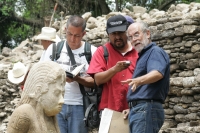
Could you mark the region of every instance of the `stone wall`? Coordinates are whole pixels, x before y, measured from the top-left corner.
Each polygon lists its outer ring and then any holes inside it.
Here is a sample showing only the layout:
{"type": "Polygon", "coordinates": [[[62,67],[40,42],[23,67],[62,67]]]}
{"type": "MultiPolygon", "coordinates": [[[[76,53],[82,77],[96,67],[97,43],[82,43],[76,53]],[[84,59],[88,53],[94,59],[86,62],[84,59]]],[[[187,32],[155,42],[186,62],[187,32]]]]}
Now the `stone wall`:
{"type": "MultiPolygon", "coordinates": [[[[170,91],[164,105],[166,118],[165,123],[162,128],[163,132],[172,133],[170,132],[193,133],[200,132],[199,121],[200,111],[199,113],[200,103],[199,104],[200,96],[200,64],[199,60],[200,54],[200,34],[199,11],[192,8],[189,12],[175,16],[170,15],[170,8],[166,16],[155,21],[149,23],[152,33],[152,39],[169,54],[170,58],[170,70],[171,74],[170,83],[170,91]]],[[[186,8],[182,8],[183,13],[186,8]]]]}
{"type": "MultiPolygon", "coordinates": [[[[172,5],[166,12],[155,9],[146,14],[146,9],[141,7],[133,7],[131,11],[124,9],[120,14],[124,14],[132,16],[135,21],[144,21],[148,23],[150,27],[152,35],[152,39],[169,54],[171,66],[170,67],[171,76],[170,81],[170,91],[164,105],[165,111],[165,122],[160,132],[161,133],[196,133],[200,132],[200,110],[199,112],[200,104],[199,102],[200,98],[200,63],[199,59],[200,55],[200,8],[200,3],[192,3],[188,5],[186,4],[172,5]]],[[[21,61],[25,63],[25,64],[38,62],[42,52],[42,46],[33,38],[30,40],[25,40],[16,48],[12,50],[4,48],[0,57],[0,132],[5,132],[9,117],[14,109],[16,104],[19,100],[21,91],[20,91],[19,87],[8,82],[7,75],[8,70],[11,69],[14,62],[21,61]]],[[[105,28],[107,18],[115,14],[119,14],[120,12],[112,12],[107,15],[103,15],[95,18],[91,16],[91,13],[86,13],[82,16],[87,20],[87,27],[86,29],[87,33],[83,39],[98,47],[108,41],[108,37],[105,28]]],[[[66,16],[62,23],[58,21],[52,25],[58,30],[57,34],[62,38],[64,38],[64,29],[68,16],[66,16]]]]}

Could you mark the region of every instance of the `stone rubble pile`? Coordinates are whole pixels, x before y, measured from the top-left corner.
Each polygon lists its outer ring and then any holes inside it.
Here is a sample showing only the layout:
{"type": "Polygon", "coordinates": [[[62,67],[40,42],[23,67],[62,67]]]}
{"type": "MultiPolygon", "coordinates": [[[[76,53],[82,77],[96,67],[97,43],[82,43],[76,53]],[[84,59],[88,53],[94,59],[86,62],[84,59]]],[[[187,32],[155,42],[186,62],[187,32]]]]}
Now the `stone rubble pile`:
{"type": "MultiPolygon", "coordinates": [[[[150,27],[152,35],[152,40],[165,50],[169,54],[171,66],[170,67],[171,76],[170,81],[170,91],[168,97],[163,105],[165,109],[165,121],[160,133],[200,133],[200,110],[199,112],[200,104],[200,59],[200,3],[192,3],[188,4],[171,5],[167,12],[155,9],[151,10],[148,14],[146,9],[142,7],[134,6],[131,11],[125,8],[122,12],[114,12],[94,18],[89,12],[84,14],[83,16],[87,21],[86,34],[84,37],[85,40],[98,47],[108,41],[108,36],[105,30],[106,21],[110,16],[121,13],[120,14],[132,16],[135,21],[144,21],[148,23],[150,27]]],[[[20,61],[26,64],[33,64],[39,61],[43,48],[33,37],[22,42],[19,46],[12,50],[4,48],[0,57],[0,133],[6,133],[6,128],[9,117],[13,111],[20,97],[21,91],[18,86],[10,83],[7,79],[7,73],[12,67],[13,63],[20,61]]],[[[66,16],[62,22],[58,21],[53,24],[53,27],[58,30],[57,34],[63,39],[65,39],[65,28],[66,22],[69,16],[66,16]]]]}

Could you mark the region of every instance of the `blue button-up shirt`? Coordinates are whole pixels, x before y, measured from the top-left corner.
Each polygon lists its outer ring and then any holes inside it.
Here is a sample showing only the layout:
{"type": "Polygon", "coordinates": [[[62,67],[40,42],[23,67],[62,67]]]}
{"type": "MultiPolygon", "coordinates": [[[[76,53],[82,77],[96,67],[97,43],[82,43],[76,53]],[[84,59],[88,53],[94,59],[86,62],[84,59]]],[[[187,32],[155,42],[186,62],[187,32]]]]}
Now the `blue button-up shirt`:
{"type": "Polygon", "coordinates": [[[167,53],[161,48],[156,45],[156,43],[152,42],[152,43],[148,45],[140,52],[138,60],[136,66],[133,76],[133,78],[136,78],[144,75],[154,70],[156,70],[162,74],[163,76],[163,78],[158,81],[154,83],[142,85],[137,87],[137,88],[133,93],[130,87],[129,88],[128,92],[127,97],[128,102],[135,100],[142,100],[147,99],[154,100],[158,100],[162,102],[166,99],[169,89],[170,66],[169,57],[167,53]]]}

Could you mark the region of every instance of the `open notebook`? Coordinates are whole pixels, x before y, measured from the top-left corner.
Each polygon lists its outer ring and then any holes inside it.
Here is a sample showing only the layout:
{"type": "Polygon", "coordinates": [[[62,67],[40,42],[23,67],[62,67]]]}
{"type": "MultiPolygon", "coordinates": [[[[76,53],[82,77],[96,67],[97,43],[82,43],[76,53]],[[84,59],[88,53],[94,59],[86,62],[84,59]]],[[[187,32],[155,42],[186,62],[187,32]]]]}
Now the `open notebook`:
{"type": "Polygon", "coordinates": [[[81,70],[81,68],[82,70],[85,65],[86,64],[80,64],[82,65],[77,66],[74,70],[70,72],[66,71],[66,76],[70,78],[75,78],[73,77],[77,76],[77,75],[81,70]]]}

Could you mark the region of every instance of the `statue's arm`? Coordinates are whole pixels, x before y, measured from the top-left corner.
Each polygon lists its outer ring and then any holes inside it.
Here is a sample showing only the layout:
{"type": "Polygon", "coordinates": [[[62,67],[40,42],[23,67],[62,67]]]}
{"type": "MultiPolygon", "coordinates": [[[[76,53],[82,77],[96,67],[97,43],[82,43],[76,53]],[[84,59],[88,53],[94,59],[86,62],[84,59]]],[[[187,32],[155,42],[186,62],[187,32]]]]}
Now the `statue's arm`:
{"type": "Polygon", "coordinates": [[[24,109],[23,107],[21,108],[19,107],[15,109],[10,118],[9,121],[7,128],[7,132],[10,133],[28,133],[30,127],[31,121],[30,116],[32,115],[28,113],[30,112],[29,111],[28,109],[24,109]]]}

